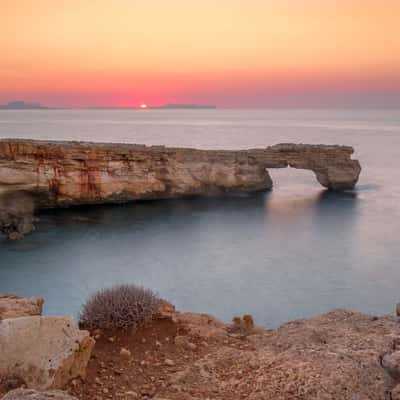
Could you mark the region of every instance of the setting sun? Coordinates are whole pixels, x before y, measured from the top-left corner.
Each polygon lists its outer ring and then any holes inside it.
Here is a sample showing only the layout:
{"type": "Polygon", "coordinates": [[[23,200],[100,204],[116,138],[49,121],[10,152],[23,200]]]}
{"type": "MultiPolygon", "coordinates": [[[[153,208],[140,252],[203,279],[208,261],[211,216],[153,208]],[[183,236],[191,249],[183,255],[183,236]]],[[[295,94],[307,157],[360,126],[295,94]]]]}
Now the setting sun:
{"type": "Polygon", "coordinates": [[[43,103],[52,106],[116,106],[127,103],[140,104],[143,97],[149,104],[180,103],[214,104],[220,107],[240,107],[343,106],[342,100],[351,105],[395,105],[400,103],[400,28],[398,22],[400,4],[399,0],[339,0],[335,2],[319,0],[240,1],[236,0],[172,1],[151,0],[146,2],[93,0],[89,2],[63,2],[62,10],[53,0],[2,0],[0,8],[0,23],[1,29],[0,102],[17,99],[43,103]]]}

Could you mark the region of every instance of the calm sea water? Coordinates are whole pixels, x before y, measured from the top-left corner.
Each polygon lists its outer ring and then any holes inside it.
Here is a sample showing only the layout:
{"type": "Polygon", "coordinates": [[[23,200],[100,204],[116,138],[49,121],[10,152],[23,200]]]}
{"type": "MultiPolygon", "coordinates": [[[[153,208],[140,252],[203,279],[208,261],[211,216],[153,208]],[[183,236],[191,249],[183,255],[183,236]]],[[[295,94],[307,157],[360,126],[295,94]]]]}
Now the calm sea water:
{"type": "Polygon", "coordinates": [[[237,314],[251,313],[261,325],[275,326],[290,319],[308,316],[339,307],[345,307],[376,314],[393,312],[395,303],[400,301],[400,191],[399,182],[400,160],[400,111],[300,111],[234,110],[156,111],[0,111],[0,137],[104,141],[156,144],[214,149],[221,148],[240,149],[286,142],[345,144],[354,146],[363,169],[357,191],[339,194],[323,191],[309,170],[270,170],[275,184],[273,192],[227,198],[140,202],[126,205],[68,209],[41,213],[36,232],[20,242],[12,243],[0,239],[0,292],[45,296],[45,314],[77,314],[81,303],[92,290],[120,282],[133,282],[153,289],[183,310],[212,313],[226,320],[237,314]]]}

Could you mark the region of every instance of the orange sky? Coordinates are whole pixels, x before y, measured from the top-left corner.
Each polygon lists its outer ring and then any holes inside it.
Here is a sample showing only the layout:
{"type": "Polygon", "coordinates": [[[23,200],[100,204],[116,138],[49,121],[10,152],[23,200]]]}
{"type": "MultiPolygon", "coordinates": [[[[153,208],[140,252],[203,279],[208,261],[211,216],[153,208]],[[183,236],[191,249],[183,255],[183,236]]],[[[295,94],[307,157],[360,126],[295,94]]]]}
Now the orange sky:
{"type": "Polygon", "coordinates": [[[153,105],[168,102],[184,102],[213,103],[223,107],[324,106],[353,105],[400,106],[400,0],[87,0],[0,0],[0,102],[21,99],[61,106],[113,105],[134,106],[143,101],[153,105]]]}

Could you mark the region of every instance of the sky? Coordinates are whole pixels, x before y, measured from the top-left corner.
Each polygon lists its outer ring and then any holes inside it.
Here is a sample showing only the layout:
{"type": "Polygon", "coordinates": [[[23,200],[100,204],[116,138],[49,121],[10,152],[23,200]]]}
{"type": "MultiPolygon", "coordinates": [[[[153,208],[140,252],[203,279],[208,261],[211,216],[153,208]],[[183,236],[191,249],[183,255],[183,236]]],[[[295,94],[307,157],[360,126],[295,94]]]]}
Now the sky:
{"type": "Polygon", "coordinates": [[[0,103],[15,100],[35,101],[51,106],[69,107],[112,106],[130,107],[141,104],[158,105],[165,103],[206,103],[228,108],[318,107],[400,107],[400,0],[89,0],[0,0],[0,103]]]}

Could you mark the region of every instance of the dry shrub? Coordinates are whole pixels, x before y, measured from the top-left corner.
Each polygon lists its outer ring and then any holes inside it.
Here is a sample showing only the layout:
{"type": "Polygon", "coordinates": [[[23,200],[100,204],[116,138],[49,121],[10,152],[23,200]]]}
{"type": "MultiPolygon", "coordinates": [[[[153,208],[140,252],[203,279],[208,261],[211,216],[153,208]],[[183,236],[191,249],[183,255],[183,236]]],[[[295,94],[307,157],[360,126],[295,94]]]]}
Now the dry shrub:
{"type": "Polygon", "coordinates": [[[149,321],[158,310],[160,301],[159,297],[155,293],[148,289],[131,284],[115,285],[114,287],[101,289],[91,295],[82,307],[79,318],[81,327],[92,330],[95,329],[121,329],[136,328],[147,321],[149,321]]]}

